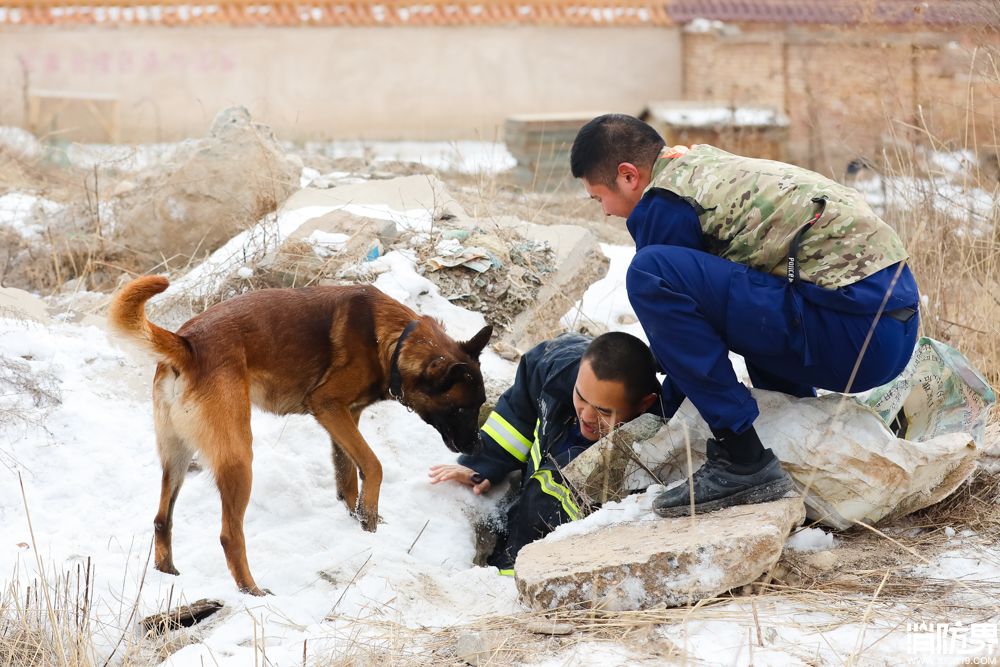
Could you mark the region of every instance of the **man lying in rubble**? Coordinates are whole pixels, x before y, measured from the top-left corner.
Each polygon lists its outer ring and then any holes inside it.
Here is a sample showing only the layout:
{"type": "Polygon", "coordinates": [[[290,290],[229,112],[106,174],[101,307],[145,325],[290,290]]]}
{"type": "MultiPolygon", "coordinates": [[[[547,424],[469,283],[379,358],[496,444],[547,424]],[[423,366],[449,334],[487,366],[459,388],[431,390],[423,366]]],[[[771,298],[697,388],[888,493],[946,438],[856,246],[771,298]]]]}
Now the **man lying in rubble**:
{"type": "Polygon", "coordinates": [[[894,230],[876,216],[858,192],[808,170],[783,163],[736,156],[708,145],[670,148],[652,127],[628,115],[610,114],[594,118],[579,131],[571,151],[571,171],[606,214],[623,217],[638,249],[625,278],[628,296],[666,378],[662,388],[665,417],[671,417],[687,396],[714,433],[707,446],[707,461],[688,481],[654,498],[654,511],[663,516],[680,516],[689,512],[691,483],[695,512],[776,499],[791,488],[791,480],[769,448],[765,449],[753,425],[759,413],[749,390],[739,381],[728,358],[730,350],[744,357],[752,386],[800,397],[815,396],[814,388],[855,393],[886,383],[900,373],[911,356],[917,336],[919,295],[915,281],[906,263],[907,253],[894,230]]]}
{"type": "Polygon", "coordinates": [[[579,334],[565,334],[532,348],[521,358],[513,384],[502,396],[480,431],[483,449],[476,455],[461,455],[457,464],[433,466],[430,470],[431,483],[453,480],[468,486],[476,495],[485,493],[517,469],[523,472],[519,495],[507,511],[505,530],[498,534],[496,547],[487,562],[509,576],[520,548],[550,533],[557,525],[579,518],[580,511],[559,470],[616,426],[650,410],[659,411],[659,386],[654,358],[644,342],[628,333],[610,332],[593,339],[579,334]]]}

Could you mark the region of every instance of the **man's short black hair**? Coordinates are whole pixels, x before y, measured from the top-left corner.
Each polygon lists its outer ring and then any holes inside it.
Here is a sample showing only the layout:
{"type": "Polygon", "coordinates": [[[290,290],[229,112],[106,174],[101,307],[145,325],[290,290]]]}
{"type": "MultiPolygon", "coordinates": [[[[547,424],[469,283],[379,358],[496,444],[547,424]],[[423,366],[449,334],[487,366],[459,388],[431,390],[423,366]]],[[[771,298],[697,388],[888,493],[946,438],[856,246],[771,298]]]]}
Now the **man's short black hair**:
{"type": "Polygon", "coordinates": [[[620,382],[625,386],[626,399],[633,405],[638,405],[644,396],[661,391],[656,376],[657,364],[649,348],[641,339],[624,332],[609,332],[596,337],[587,348],[582,358],[588,362],[598,380],[620,382]]]}
{"type": "Polygon", "coordinates": [[[640,167],[651,168],[665,144],[663,138],[648,124],[636,118],[623,114],[606,114],[593,119],[580,129],[574,141],[571,151],[571,171],[574,178],[586,178],[588,182],[614,188],[619,164],[627,162],[640,167]]]}

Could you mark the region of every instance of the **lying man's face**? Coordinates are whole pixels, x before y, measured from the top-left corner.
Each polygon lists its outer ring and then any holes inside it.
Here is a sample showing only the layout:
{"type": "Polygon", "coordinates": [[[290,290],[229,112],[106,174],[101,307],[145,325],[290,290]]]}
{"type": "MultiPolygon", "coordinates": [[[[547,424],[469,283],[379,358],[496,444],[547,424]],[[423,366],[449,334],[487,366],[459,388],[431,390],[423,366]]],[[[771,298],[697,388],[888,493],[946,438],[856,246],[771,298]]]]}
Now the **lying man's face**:
{"type": "Polygon", "coordinates": [[[615,426],[633,419],[643,412],[650,405],[634,405],[628,401],[626,389],[624,383],[617,381],[607,381],[598,379],[594,373],[589,362],[585,359],[581,362],[573,394],[574,406],[583,437],[594,442],[610,432],[615,426]]]}

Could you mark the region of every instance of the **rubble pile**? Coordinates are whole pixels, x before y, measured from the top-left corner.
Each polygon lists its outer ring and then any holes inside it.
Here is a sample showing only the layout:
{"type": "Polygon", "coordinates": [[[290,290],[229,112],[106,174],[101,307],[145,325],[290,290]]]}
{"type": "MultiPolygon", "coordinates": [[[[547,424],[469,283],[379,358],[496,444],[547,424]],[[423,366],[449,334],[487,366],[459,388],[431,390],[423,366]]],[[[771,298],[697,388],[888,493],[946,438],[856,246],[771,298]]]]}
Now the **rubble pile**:
{"type": "Polygon", "coordinates": [[[241,106],[222,110],[214,119],[205,138],[182,143],[166,163],[155,165],[119,183],[115,214],[117,231],[128,244],[140,251],[160,254],[166,259],[177,257],[196,257],[217,247],[236,233],[255,223],[264,215],[275,210],[298,188],[303,165],[299,158],[286,152],[277,141],[268,126],[253,122],[248,111],[241,106]]]}

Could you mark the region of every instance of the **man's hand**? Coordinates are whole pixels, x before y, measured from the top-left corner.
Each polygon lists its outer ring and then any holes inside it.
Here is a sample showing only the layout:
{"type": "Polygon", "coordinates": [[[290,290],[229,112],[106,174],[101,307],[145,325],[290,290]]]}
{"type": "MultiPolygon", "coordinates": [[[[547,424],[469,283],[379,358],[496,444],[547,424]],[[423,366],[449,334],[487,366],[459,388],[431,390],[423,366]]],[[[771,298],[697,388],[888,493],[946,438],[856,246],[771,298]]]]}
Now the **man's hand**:
{"type": "Polygon", "coordinates": [[[484,479],[481,475],[470,468],[456,464],[447,464],[445,465],[437,465],[430,468],[429,474],[432,484],[436,484],[444,481],[453,480],[470,487],[476,495],[480,495],[486,492],[491,488],[491,484],[488,479],[484,479]]]}

